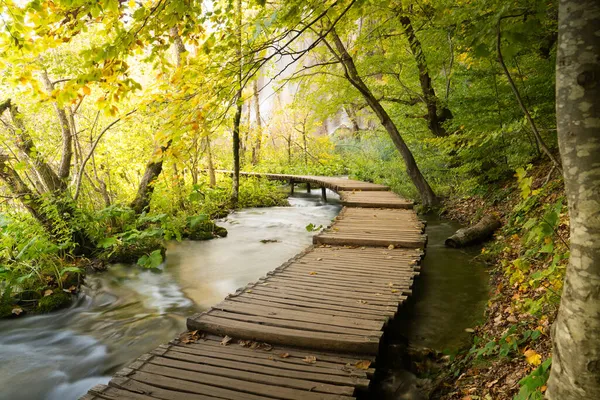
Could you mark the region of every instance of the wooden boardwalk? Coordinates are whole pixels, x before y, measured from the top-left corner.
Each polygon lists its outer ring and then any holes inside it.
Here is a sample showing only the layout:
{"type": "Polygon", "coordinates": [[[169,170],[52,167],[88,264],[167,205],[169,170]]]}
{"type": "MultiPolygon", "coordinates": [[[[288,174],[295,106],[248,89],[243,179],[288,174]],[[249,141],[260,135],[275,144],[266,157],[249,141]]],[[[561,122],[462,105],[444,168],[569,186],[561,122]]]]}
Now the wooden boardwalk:
{"type": "Polygon", "coordinates": [[[291,399],[353,399],[357,392],[368,388],[386,325],[410,294],[414,277],[419,274],[419,264],[426,242],[423,224],[412,209],[412,203],[396,196],[386,186],[339,178],[246,173],[293,183],[300,182],[331,189],[339,193],[345,206],[332,224],[314,238],[314,245],[257,281],[240,289],[207,311],[188,318],[188,332],[145,355],[117,373],[108,384],[95,386],[81,399],[201,399],[291,399]]]}

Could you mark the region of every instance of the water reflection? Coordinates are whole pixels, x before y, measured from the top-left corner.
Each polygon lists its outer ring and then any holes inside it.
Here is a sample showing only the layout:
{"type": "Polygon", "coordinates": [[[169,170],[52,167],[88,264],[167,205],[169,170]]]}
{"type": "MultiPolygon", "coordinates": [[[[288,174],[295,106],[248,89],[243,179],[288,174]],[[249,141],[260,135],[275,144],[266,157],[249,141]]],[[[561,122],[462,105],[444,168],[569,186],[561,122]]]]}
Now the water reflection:
{"type": "Polygon", "coordinates": [[[310,223],[327,225],[340,209],[333,193],[328,193],[330,201],[325,205],[317,194],[311,195],[297,193],[289,200],[293,207],[282,207],[241,210],[220,223],[230,231],[227,238],[204,242],[169,243],[166,264],[159,273],[125,265],[114,265],[105,273],[88,277],[81,297],[71,308],[50,314],[0,322],[0,400],[38,399],[59,400],[76,399],[94,385],[107,382],[111,374],[140,355],[168,341],[184,329],[186,316],[204,309],[218,302],[229,293],[275,268],[311,243],[312,234],[306,231],[305,226],[310,223]],[[262,239],[278,240],[274,243],[260,243],[262,239]]]}

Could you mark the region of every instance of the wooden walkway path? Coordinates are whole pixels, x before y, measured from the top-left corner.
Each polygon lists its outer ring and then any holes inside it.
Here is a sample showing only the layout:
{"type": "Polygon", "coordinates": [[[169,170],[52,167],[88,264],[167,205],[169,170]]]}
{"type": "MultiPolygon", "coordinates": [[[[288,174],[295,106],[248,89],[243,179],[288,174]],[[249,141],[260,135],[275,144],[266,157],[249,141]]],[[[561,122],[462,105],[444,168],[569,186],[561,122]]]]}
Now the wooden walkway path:
{"type": "Polygon", "coordinates": [[[188,330],[175,340],[144,355],[115,375],[107,385],[94,386],[82,400],[133,399],[200,400],[205,399],[253,400],[265,399],[316,400],[353,399],[357,392],[368,388],[386,325],[410,294],[414,277],[419,274],[419,264],[426,242],[423,224],[412,209],[412,203],[396,196],[385,186],[347,179],[324,177],[245,173],[293,183],[302,182],[336,191],[345,206],[330,226],[313,238],[314,245],[257,281],[241,289],[207,311],[188,318],[188,330]]]}

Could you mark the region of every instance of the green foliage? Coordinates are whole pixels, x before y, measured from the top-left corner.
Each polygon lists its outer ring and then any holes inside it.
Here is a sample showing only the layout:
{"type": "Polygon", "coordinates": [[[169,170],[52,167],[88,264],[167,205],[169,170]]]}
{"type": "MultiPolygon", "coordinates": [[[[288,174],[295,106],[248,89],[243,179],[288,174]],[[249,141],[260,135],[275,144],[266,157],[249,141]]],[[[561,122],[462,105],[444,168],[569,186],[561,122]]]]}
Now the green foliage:
{"type": "Polygon", "coordinates": [[[144,255],[137,260],[137,265],[141,266],[148,269],[153,269],[158,267],[163,261],[163,257],[161,249],[152,251],[149,255],[144,255]]]}
{"type": "Polygon", "coordinates": [[[324,228],[323,227],[322,225],[315,226],[312,222],[305,227],[308,232],[315,232],[319,231],[324,228]]]}
{"type": "Polygon", "coordinates": [[[541,389],[545,386],[550,374],[550,367],[552,362],[552,358],[547,358],[538,368],[533,371],[526,377],[520,380],[519,383],[521,387],[518,394],[512,400],[541,400],[545,397],[541,389]]]}
{"type": "Polygon", "coordinates": [[[538,330],[526,330],[520,334],[518,331],[518,325],[512,325],[500,338],[496,339],[486,340],[475,336],[473,345],[469,351],[469,354],[476,359],[484,357],[493,357],[497,356],[502,357],[508,357],[519,353],[519,348],[525,344],[536,340],[541,336],[541,332],[538,330]]]}

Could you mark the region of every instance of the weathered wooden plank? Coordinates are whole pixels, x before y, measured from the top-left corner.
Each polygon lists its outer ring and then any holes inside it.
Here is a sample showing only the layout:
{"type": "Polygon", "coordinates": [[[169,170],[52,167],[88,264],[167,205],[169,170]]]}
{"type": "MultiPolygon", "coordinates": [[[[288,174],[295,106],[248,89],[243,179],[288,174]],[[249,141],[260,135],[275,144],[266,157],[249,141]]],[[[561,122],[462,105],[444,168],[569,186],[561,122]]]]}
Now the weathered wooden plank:
{"type": "Polygon", "coordinates": [[[295,348],[273,346],[272,350],[268,351],[254,350],[236,345],[230,345],[224,346],[217,342],[218,346],[206,345],[211,341],[203,341],[199,343],[176,343],[164,351],[158,350],[157,355],[174,358],[173,352],[185,353],[197,357],[207,357],[208,360],[202,358],[194,359],[181,355],[177,356],[189,358],[180,358],[191,362],[196,362],[230,367],[234,368],[233,364],[217,364],[227,361],[240,364],[237,368],[254,368],[241,365],[244,364],[260,365],[285,370],[290,370],[294,374],[299,372],[312,373],[325,376],[320,378],[306,375],[303,379],[316,379],[321,382],[345,385],[358,383],[352,380],[344,379],[340,380],[336,377],[349,378],[366,378],[367,371],[355,369],[351,366],[362,360],[375,361],[367,355],[361,355],[362,359],[358,358],[350,358],[332,356],[328,353],[324,355],[317,350],[300,351],[295,348]],[[318,360],[310,365],[304,361],[307,356],[313,356],[318,360]],[[279,354],[288,354],[288,358],[281,358],[279,354]],[[331,378],[330,374],[337,378],[331,378]]]}
{"type": "Polygon", "coordinates": [[[376,246],[385,247],[392,245],[402,247],[418,247],[422,248],[426,245],[426,240],[394,239],[364,238],[365,237],[348,237],[332,235],[325,233],[313,237],[313,244],[331,244],[331,245],[348,244],[362,246],[376,246]]]}
{"type": "Polygon", "coordinates": [[[363,329],[340,327],[324,324],[312,322],[302,322],[286,319],[278,319],[258,316],[254,315],[240,314],[232,312],[221,311],[212,309],[208,314],[213,316],[235,320],[261,324],[267,326],[271,326],[298,329],[303,329],[309,331],[347,334],[371,336],[376,337],[381,337],[382,333],[381,331],[371,331],[363,329]]]}
{"type": "Polygon", "coordinates": [[[377,331],[383,329],[383,322],[369,321],[356,318],[347,318],[332,316],[323,316],[320,314],[282,309],[274,307],[249,306],[242,303],[237,303],[229,301],[225,301],[213,307],[213,309],[271,318],[276,319],[287,319],[302,322],[313,322],[326,324],[336,326],[351,328],[357,328],[377,331]]]}
{"type": "Polygon", "coordinates": [[[269,397],[227,389],[215,386],[193,382],[155,374],[151,374],[144,372],[134,371],[126,377],[115,377],[109,383],[110,386],[139,393],[146,393],[158,398],[170,400],[188,399],[191,400],[205,400],[217,398],[232,400],[264,400],[269,399],[269,397]]]}
{"type": "MultiPolygon", "coordinates": [[[[318,393],[348,396],[352,396],[354,388],[350,386],[339,386],[286,377],[278,375],[259,373],[193,363],[161,357],[154,357],[147,363],[141,366],[138,371],[202,383],[228,388],[240,389],[240,385],[246,391],[257,394],[269,395],[269,393],[287,395],[291,398],[311,398],[302,392],[308,391],[318,393]]],[[[328,398],[337,399],[336,395],[328,398]]],[[[258,367],[263,373],[265,369],[258,367]]],[[[318,395],[312,398],[322,398],[318,395]]]]}
{"type": "MultiPolygon", "coordinates": [[[[307,356],[311,355],[313,356],[317,355],[320,361],[343,364],[353,364],[359,361],[369,360],[374,363],[375,361],[375,356],[372,356],[363,354],[343,353],[331,351],[308,349],[304,349],[296,347],[292,347],[273,345],[271,350],[250,349],[252,354],[256,353],[271,354],[271,351],[275,351],[286,352],[290,354],[289,358],[283,359],[286,361],[297,357],[303,359],[307,356]]],[[[204,345],[210,343],[214,344],[218,343],[220,347],[228,348],[228,346],[222,346],[221,344],[223,337],[221,336],[210,334],[205,334],[202,343],[204,345]]],[[[362,373],[364,370],[357,370],[351,373],[362,373]]],[[[323,364],[319,361],[318,367],[323,364]]]]}
{"type": "MultiPolygon", "coordinates": [[[[253,291],[255,292],[288,293],[297,295],[307,299],[311,299],[317,301],[320,299],[325,299],[338,302],[343,302],[354,303],[360,300],[365,300],[364,296],[357,297],[347,293],[335,295],[324,293],[320,291],[316,291],[312,288],[303,290],[297,290],[286,288],[286,289],[260,285],[254,287],[253,291]]],[[[374,305],[397,307],[400,301],[398,299],[392,300],[384,299],[380,297],[370,296],[368,303],[374,305]]]]}
{"type": "Polygon", "coordinates": [[[370,303],[363,303],[349,297],[349,296],[345,299],[329,299],[325,297],[318,298],[300,295],[284,291],[263,290],[257,289],[252,289],[252,295],[263,296],[270,299],[272,298],[292,300],[306,302],[310,302],[314,304],[318,303],[324,308],[328,309],[331,305],[336,307],[341,306],[359,310],[357,312],[366,313],[364,312],[387,315],[387,312],[396,312],[398,303],[382,305],[370,303]]]}
{"type": "Polygon", "coordinates": [[[276,327],[265,327],[261,325],[238,321],[233,321],[204,314],[202,318],[192,320],[188,318],[188,325],[195,329],[204,330],[223,335],[238,336],[271,343],[319,349],[371,354],[376,354],[379,346],[379,339],[365,336],[312,332],[276,327]]]}
{"type": "Polygon", "coordinates": [[[292,282],[287,283],[275,282],[271,280],[260,285],[270,287],[293,291],[306,291],[308,286],[312,290],[328,295],[339,296],[350,296],[367,300],[371,299],[375,300],[379,299],[383,299],[387,301],[401,302],[407,298],[398,293],[383,293],[382,291],[360,292],[352,290],[348,290],[347,288],[339,289],[334,289],[328,286],[314,285],[307,286],[302,284],[295,284],[292,282]]]}
{"type": "Polygon", "coordinates": [[[263,294],[247,293],[243,293],[239,295],[235,298],[246,298],[258,300],[268,301],[272,303],[278,303],[298,306],[303,307],[324,309],[330,311],[340,311],[352,313],[356,313],[358,315],[365,315],[386,316],[390,317],[394,316],[397,310],[391,308],[383,310],[377,310],[370,308],[363,308],[338,305],[297,300],[289,298],[283,298],[271,296],[264,296],[263,294]]]}
{"type": "Polygon", "coordinates": [[[277,361],[278,356],[273,354],[273,360],[246,357],[235,354],[212,352],[187,348],[183,347],[176,350],[170,350],[161,357],[165,358],[190,363],[194,365],[209,365],[234,370],[255,372],[268,375],[322,383],[333,386],[366,388],[370,382],[365,375],[360,376],[348,374],[332,373],[341,371],[316,367],[304,363],[304,365],[285,363],[277,361]]]}
{"type": "MultiPolygon", "coordinates": [[[[227,300],[229,300],[246,304],[265,306],[270,307],[270,306],[300,311],[311,312],[318,314],[335,316],[355,318],[358,316],[363,319],[387,322],[391,317],[386,315],[364,314],[359,315],[354,312],[350,312],[324,309],[325,308],[307,307],[300,306],[284,303],[279,303],[262,300],[254,298],[232,297],[227,300]]],[[[192,329],[188,323],[188,328],[194,330],[192,329]]]]}

